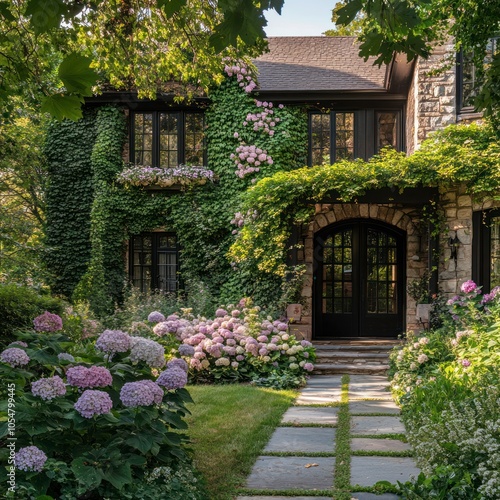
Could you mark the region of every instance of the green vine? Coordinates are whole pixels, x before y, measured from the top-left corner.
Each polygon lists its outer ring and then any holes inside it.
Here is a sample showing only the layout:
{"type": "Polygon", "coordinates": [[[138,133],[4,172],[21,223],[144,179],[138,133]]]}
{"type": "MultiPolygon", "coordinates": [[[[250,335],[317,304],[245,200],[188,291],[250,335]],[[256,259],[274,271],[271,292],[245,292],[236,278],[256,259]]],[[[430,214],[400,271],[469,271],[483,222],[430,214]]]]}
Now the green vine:
{"type": "Polygon", "coordinates": [[[279,172],[258,182],[245,193],[242,202],[243,211],[249,210],[256,211],[259,216],[247,220],[229,254],[237,263],[254,262],[260,271],[283,276],[287,270],[285,263],[287,247],[293,225],[309,222],[314,214],[314,203],[321,202],[330,192],[338,193],[341,201],[353,201],[368,190],[385,187],[396,187],[401,191],[406,188],[422,186],[453,186],[461,183],[465,184],[469,193],[474,196],[485,195],[499,200],[500,184],[500,144],[491,127],[477,125],[453,126],[436,133],[422,145],[411,157],[388,148],[368,161],[358,160],[351,161],[343,160],[329,166],[304,167],[288,172],[279,172]]]}

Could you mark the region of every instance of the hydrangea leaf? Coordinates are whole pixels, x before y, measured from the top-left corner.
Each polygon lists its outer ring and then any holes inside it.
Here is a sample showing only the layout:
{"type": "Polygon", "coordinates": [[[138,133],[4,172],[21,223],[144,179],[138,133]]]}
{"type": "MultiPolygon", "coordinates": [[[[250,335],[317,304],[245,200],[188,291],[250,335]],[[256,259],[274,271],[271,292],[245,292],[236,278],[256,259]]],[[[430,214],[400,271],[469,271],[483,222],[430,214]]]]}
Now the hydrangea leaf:
{"type": "Polygon", "coordinates": [[[91,59],[87,57],[74,53],[72,53],[65,57],[65,58],[61,63],[58,70],[58,75],[64,84],[68,92],[76,92],[85,95],[91,95],[92,91],[91,87],[96,83],[98,76],[96,72],[90,68],[91,59]]]}

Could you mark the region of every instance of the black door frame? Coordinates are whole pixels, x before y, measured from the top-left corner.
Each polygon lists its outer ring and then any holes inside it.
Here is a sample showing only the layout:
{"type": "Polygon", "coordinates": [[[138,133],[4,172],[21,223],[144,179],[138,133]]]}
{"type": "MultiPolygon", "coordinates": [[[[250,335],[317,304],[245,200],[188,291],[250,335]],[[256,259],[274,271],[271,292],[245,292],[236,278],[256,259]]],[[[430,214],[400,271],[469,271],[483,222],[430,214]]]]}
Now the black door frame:
{"type": "MultiPolygon", "coordinates": [[[[397,227],[381,221],[363,218],[351,218],[330,225],[315,233],[313,240],[313,283],[312,306],[313,313],[312,322],[313,340],[357,339],[370,338],[361,334],[361,307],[366,298],[366,291],[361,289],[359,284],[358,293],[359,301],[358,318],[353,319],[358,332],[358,336],[334,336],[318,335],[318,329],[321,328],[319,318],[322,313],[322,292],[321,288],[322,280],[322,266],[317,263],[322,259],[321,248],[317,241],[320,237],[324,240],[334,231],[336,232],[344,228],[357,226],[365,229],[353,232],[352,249],[361,258],[366,258],[366,242],[365,249],[361,247],[359,239],[361,234],[366,234],[367,228],[371,227],[391,233],[397,238],[397,254],[398,276],[397,283],[401,285],[397,289],[397,302],[400,309],[398,316],[398,330],[400,325],[401,333],[405,331],[406,319],[406,271],[407,261],[406,257],[407,233],[397,227]]],[[[364,272],[361,265],[357,270],[353,259],[353,281],[361,283],[364,278],[359,275],[364,272]]],[[[397,338],[397,332],[393,336],[381,335],[380,338],[397,338]]],[[[353,287],[358,286],[353,283],[353,287]]]]}

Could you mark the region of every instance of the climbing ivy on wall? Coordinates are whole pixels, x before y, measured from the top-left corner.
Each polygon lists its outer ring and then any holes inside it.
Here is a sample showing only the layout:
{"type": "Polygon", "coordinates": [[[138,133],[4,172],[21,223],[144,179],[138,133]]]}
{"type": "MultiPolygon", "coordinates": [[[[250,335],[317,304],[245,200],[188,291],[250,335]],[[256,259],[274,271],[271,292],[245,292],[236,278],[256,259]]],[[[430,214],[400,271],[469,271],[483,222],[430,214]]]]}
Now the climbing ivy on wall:
{"type": "Polygon", "coordinates": [[[251,259],[237,266],[233,266],[226,255],[235,238],[236,226],[231,224],[240,208],[242,194],[257,180],[277,172],[294,169],[306,164],[307,142],[307,115],[302,109],[283,107],[269,103],[263,103],[249,96],[233,77],[227,80],[211,94],[211,103],[206,115],[209,166],[216,174],[219,182],[191,188],[176,194],[167,192],[152,194],[140,187],[124,186],[116,182],[116,177],[123,167],[122,151],[126,136],[126,119],[123,109],[108,106],[85,112],[85,118],[75,123],[63,122],[52,126],[47,148],[51,171],[51,187],[47,233],[47,240],[53,249],[47,260],[49,268],[59,277],[57,292],[77,300],[88,300],[95,312],[102,315],[109,311],[115,301],[119,301],[126,280],[125,245],[131,235],[156,229],[176,231],[181,248],[181,275],[184,283],[195,282],[223,302],[251,295],[261,304],[272,306],[280,299],[282,279],[256,270],[251,259]],[[250,146],[256,151],[254,161],[246,160],[246,165],[257,167],[257,171],[238,176],[237,148],[250,146]],[[71,192],[76,180],[85,187],[85,195],[73,200],[71,192]],[[271,161],[258,161],[264,150],[271,161]],[[71,163],[75,158],[84,168],[75,169],[71,163]],[[66,200],[73,202],[69,211],[66,200]],[[78,273],[71,272],[78,264],[78,273]]]}
{"type": "Polygon", "coordinates": [[[258,271],[251,260],[241,263],[235,268],[228,259],[227,253],[235,238],[236,226],[231,224],[236,212],[240,211],[241,195],[256,181],[277,172],[291,170],[306,164],[307,144],[307,116],[303,109],[272,105],[273,114],[268,117],[269,122],[274,121],[272,136],[264,131],[265,127],[259,125],[260,120],[252,122],[246,118],[260,114],[265,108],[262,103],[242,90],[235,78],[229,78],[211,94],[211,104],[206,113],[208,153],[209,166],[219,178],[218,184],[190,190],[180,197],[171,197],[170,205],[173,224],[182,246],[182,276],[187,279],[200,281],[205,284],[213,295],[220,298],[222,302],[234,300],[242,296],[253,296],[257,302],[266,305],[277,302],[281,293],[281,279],[258,271]],[[236,150],[243,144],[265,152],[272,158],[272,164],[263,161],[258,167],[260,171],[247,174],[242,178],[237,175],[236,150]]]}
{"type": "Polygon", "coordinates": [[[45,150],[48,165],[49,183],[47,194],[46,224],[45,237],[46,248],[44,259],[50,272],[53,293],[70,297],[75,287],[86,270],[90,257],[90,214],[94,191],[93,186],[91,157],[95,136],[95,111],[86,110],[82,119],[77,122],[69,121],[55,122],[50,125],[46,141],[45,150]]]}

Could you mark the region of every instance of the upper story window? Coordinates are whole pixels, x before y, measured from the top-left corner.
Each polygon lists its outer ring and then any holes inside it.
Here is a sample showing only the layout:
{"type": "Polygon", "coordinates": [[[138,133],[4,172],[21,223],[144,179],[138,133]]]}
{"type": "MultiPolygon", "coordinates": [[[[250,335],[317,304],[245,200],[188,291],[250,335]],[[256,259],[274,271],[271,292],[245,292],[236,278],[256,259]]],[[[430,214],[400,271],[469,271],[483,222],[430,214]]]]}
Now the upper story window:
{"type": "Polygon", "coordinates": [[[199,112],[137,112],[132,115],[131,156],[132,163],[139,165],[147,165],[165,168],[171,168],[180,164],[193,165],[204,165],[206,161],[204,129],[205,125],[203,113],[199,112]]]}
{"type": "MultiPolygon", "coordinates": [[[[457,56],[457,100],[458,110],[473,111],[474,105],[474,100],[482,84],[481,80],[482,72],[478,70],[473,60],[472,54],[460,52],[457,56]]],[[[490,65],[494,55],[500,50],[500,37],[493,37],[488,41],[484,55],[484,66],[490,65]]]]}
{"type": "Polygon", "coordinates": [[[325,113],[314,112],[310,114],[309,131],[309,165],[331,164],[341,159],[353,159],[358,157],[367,159],[384,147],[391,146],[397,149],[401,149],[401,133],[400,118],[401,112],[392,110],[377,111],[372,109],[353,112],[345,112],[333,111],[325,113]]]}

